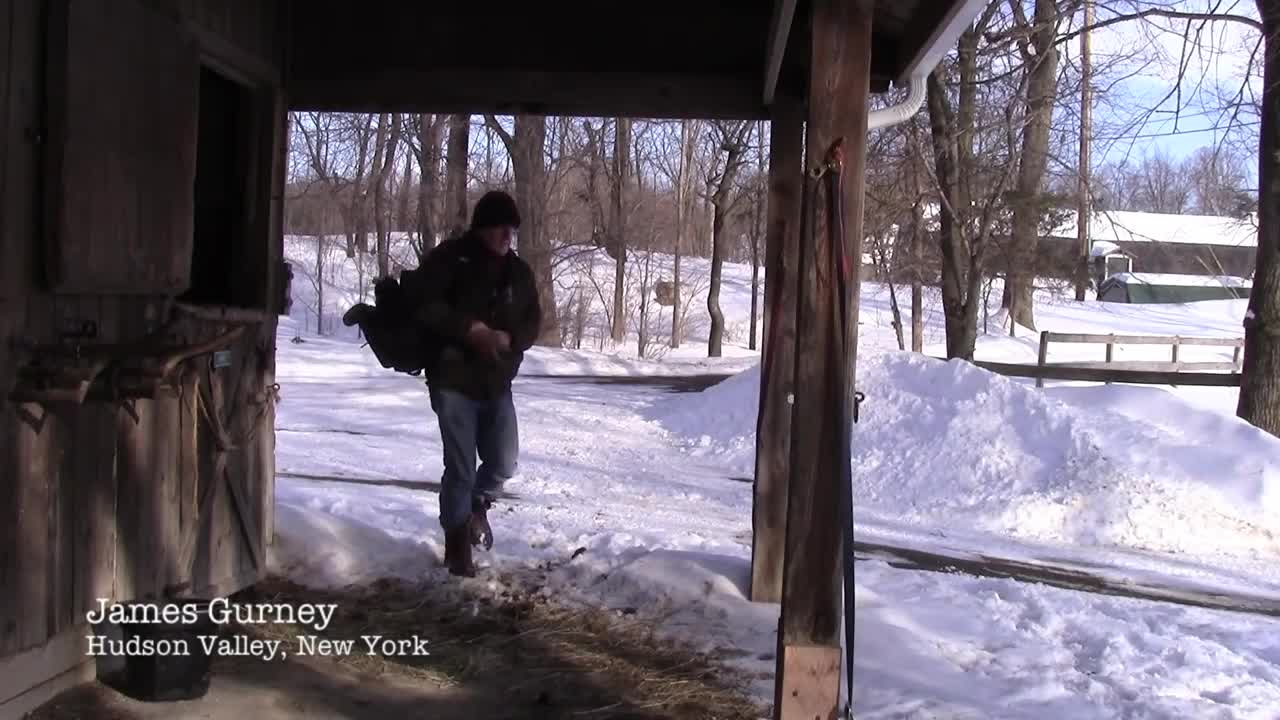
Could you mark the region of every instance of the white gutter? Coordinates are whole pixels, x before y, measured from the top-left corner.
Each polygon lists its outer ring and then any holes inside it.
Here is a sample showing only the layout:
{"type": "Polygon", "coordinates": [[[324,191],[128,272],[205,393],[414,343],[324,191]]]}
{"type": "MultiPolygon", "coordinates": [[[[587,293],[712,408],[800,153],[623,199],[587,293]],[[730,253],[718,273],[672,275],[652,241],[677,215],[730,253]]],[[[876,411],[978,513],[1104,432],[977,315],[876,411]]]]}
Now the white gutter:
{"type": "Polygon", "coordinates": [[[899,124],[909,119],[918,112],[926,97],[926,78],[957,42],[960,36],[990,0],[964,0],[955,5],[947,18],[937,27],[932,35],[921,48],[919,53],[907,66],[904,72],[910,87],[909,95],[903,102],[888,108],[870,111],[868,118],[868,131],[899,124]]]}
{"type": "Polygon", "coordinates": [[[909,95],[903,102],[889,107],[870,111],[868,117],[868,131],[899,124],[908,120],[918,112],[926,97],[926,73],[911,77],[909,95]]]}

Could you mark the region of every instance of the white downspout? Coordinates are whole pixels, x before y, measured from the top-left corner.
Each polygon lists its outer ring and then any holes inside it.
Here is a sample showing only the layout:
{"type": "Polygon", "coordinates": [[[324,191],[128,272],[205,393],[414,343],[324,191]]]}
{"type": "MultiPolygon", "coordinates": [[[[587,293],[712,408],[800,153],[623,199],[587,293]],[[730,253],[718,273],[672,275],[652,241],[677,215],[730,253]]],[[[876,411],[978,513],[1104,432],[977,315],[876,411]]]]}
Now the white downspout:
{"type": "Polygon", "coordinates": [[[909,82],[909,93],[907,98],[902,102],[887,108],[872,110],[868,116],[868,131],[874,130],[899,124],[908,120],[917,113],[923,104],[926,96],[926,74],[918,74],[912,76],[909,82]]]}

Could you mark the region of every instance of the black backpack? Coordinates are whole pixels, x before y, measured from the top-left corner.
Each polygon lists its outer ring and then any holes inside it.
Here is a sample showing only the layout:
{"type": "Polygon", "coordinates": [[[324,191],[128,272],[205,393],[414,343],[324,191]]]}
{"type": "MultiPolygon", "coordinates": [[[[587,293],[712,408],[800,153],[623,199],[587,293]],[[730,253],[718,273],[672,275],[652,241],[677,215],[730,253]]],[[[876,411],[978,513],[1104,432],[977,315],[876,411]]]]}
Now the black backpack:
{"type": "Polygon", "coordinates": [[[366,313],[359,323],[368,345],[383,367],[418,377],[433,364],[441,345],[437,337],[415,320],[415,314],[424,294],[422,269],[414,268],[402,270],[399,279],[391,276],[378,279],[374,286],[375,306],[366,313]]]}

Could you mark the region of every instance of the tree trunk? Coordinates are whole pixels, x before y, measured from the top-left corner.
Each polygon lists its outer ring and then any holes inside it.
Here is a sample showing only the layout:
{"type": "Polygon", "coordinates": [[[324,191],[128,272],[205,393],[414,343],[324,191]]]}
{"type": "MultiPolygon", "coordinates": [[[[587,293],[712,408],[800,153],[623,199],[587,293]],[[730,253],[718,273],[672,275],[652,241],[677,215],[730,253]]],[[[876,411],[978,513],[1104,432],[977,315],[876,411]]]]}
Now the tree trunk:
{"type": "Polygon", "coordinates": [[[689,120],[681,120],[681,151],[679,168],[677,178],[677,213],[673,287],[672,326],[670,346],[674,349],[680,347],[682,330],[681,315],[681,258],[688,221],[688,208],[690,193],[693,140],[689,120]]]}
{"type": "Polygon", "coordinates": [[[711,322],[708,341],[708,357],[721,357],[723,353],[724,317],[719,301],[722,277],[722,267],[725,249],[724,227],[731,204],[731,192],[741,163],[743,130],[749,126],[743,123],[738,130],[722,127],[722,146],[726,153],[726,165],[711,200],[713,210],[712,225],[710,281],[707,304],[711,322]]]}
{"type": "Polygon", "coordinates": [[[1026,113],[1021,135],[1021,154],[1014,196],[1011,234],[1012,248],[1003,306],[1010,311],[1012,333],[1014,322],[1035,331],[1033,294],[1037,263],[1038,226],[1041,210],[1040,195],[1048,158],[1051,124],[1057,88],[1058,53],[1055,44],[1058,20],[1057,0],[1036,0],[1031,36],[1028,44],[1035,52],[1022,48],[1024,63],[1029,67],[1026,94],[1026,113]]]}
{"type": "Polygon", "coordinates": [[[439,174],[441,137],[443,128],[442,117],[421,113],[418,124],[418,135],[420,151],[418,156],[420,181],[417,223],[423,251],[435,246],[440,225],[436,220],[436,207],[439,194],[439,174]]]}
{"type": "Polygon", "coordinates": [[[626,222],[624,202],[630,168],[631,119],[618,117],[615,121],[615,134],[613,180],[611,198],[611,244],[614,249],[615,275],[611,337],[616,344],[624,339],[626,326],[625,297],[625,281],[627,246],[626,222]]]}
{"type": "Polygon", "coordinates": [[[724,326],[724,317],[719,303],[722,275],[722,230],[724,222],[724,211],[717,205],[714,209],[710,277],[707,302],[708,311],[710,316],[710,326],[708,342],[708,357],[722,357],[724,326]]]}
{"type": "MultiPolygon", "coordinates": [[[[905,346],[904,329],[899,305],[897,299],[895,286],[891,274],[887,279],[888,290],[889,289],[892,320],[892,325],[894,329],[899,350],[904,352],[905,346]]],[[[884,261],[887,267],[887,258],[884,261]]]]}
{"type": "Polygon", "coordinates": [[[390,276],[390,235],[388,230],[385,193],[394,165],[396,150],[400,134],[400,114],[379,114],[377,142],[375,148],[374,167],[379,169],[374,181],[374,216],[377,250],[378,273],[382,277],[390,276]]]}
{"type": "Polygon", "coordinates": [[[538,345],[560,347],[559,317],[556,308],[552,270],[552,248],[543,231],[543,220],[546,207],[546,170],[544,156],[546,133],[546,116],[518,115],[514,117],[514,135],[507,133],[494,116],[486,115],[486,124],[502,141],[507,148],[514,172],[516,189],[515,198],[522,222],[519,232],[519,253],[530,264],[536,279],[543,320],[538,345]]]}
{"type": "Polygon", "coordinates": [[[651,275],[651,268],[653,249],[651,245],[646,251],[641,272],[641,284],[639,301],[638,322],[637,330],[638,334],[637,346],[638,350],[638,357],[642,358],[646,357],[648,342],[648,312],[649,308],[648,297],[650,289],[651,275]]]}
{"type": "Polygon", "coordinates": [[[354,180],[351,189],[351,195],[346,213],[348,232],[347,255],[350,259],[368,251],[367,224],[366,225],[367,193],[366,178],[374,174],[373,170],[366,170],[366,163],[368,159],[368,149],[373,116],[365,115],[362,120],[357,121],[356,130],[359,142],[354,180]]]}
{"type": "Polygon", "coordinates": [[[751,231],[751,259],[752,265],[750,318],[749,327],[749,349],[757,350],[759,282],[760,258],[760,244],[763,233],[763,222],[767,185],[765,179],[764,122],[760,121],[757,126],[759,147],[757,173],[757,182],[751,231]]]}
{"type": "Polygon", "coordinates": [[[967,237],[967,218],[972,217],[971,190],[973,159],[973,140],[977,94],[975,78],[978,33],[971,29],[962,34],[959,44],[960,85],[958,107],[953,115],[944,83],[945,70],[940,66],[928,75],[927,100],[937,182],[942,198],[939,209],[939,239],[942,258],[942,294],[946,332],[947,357],[972,360],[977,338],[977,312],[980,294],[984,238],[978,235],[967,237]]]}
{"type": "Polygon", "coordinates": [[[1258,5],[1264,25],[1265,51],[1259,158],[1259,204],[1257,262],[1245,325],[1245,342],[1243,369],[1238,408],[1239,417],[1280,438],[1280,0],[1259,0],[1258,5]]]}
{"type": "Polygon", "coordinates": [[[316,245],[317,249],[316,260],[316,278],[314,283],[317,291],[316,311],[317,319],[317,325],[316,329],[317,335],[323,335],[324,301],[324,263],[325,257],[324,248],[326,240],[324,234],[316,235],[316,245]]]}
{"type": "Polygon", "coordinates": [[[923,263],[924,234],[923,229],[923,212],[921,199],[918,194],[912,209],[911,249],[913,266],[911,289],[912,343],[912,352],[923,353],[923,263]]]}
{"type": "Polygon", "coordinates": [[[467,176],[469,153],[469,135],[471,118],[470,114],[454,114],[449,117],[449,129],[446,168],[446,206],[444,222],[448,224],[448,232],[450,236],[460,234],[468,225],[467,176]]]}
{"type": "Polygon", "coordinates": [[[405,162],[400,183],[396,191],[396,200],[397,206],[395,226],[392,230],[408,230],[413,229],[416,220],[411,213],[411,198],[413,194],[413,180],[411,163],[405,162]]]}

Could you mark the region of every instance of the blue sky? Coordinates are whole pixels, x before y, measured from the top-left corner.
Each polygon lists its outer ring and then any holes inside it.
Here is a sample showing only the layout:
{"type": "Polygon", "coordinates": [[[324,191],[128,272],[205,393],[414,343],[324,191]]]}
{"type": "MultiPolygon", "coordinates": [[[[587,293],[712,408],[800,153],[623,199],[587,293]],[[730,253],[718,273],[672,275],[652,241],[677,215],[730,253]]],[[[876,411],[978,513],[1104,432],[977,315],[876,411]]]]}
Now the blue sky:
{"type": "MultiPolygon", "coordinates": [[[[1193,38],[1188,42],[1187,21],[1158,19],[1120,23],[1097,31],[1092,44],[1096,64],[1109,67],[1106,76],[1098,76],[1094,87],[1102,86],[1095,104],[1095,121],[1099,126],[1092,146],[1096,163],[1104,158],[1115,161],[1129,155],[1138,157],[1156,147],[1175,157],[1184,157],[1199,148],[1223,141],[1229,120],[1222,94],[1233,95],[1247,80],[1249,93],[1257,93],[1260,84],[1257,78],[1247,78],[1252,52],[1259,38],[1257,31],[1244,24],[1231,22],[1191,23],[1193,38]]],[[[1180,10],[1197,11],[1208,9],[1211,0],[1188,0],[1176,3],[1123,0],[1099,3],[1098,20],[1114,15],[1116,11],[1132,11],[1135,5],[1171,5],[1180,10]]],[[[1247,113],[1236,120],[1235,136],[1256,153],[1257,132],[1256,119],[1247,113]]],[[[1258,17],[1254,0],[1212,0],[1219,13],[1258,17]]],[[[1072,42],[1064,48],[1070,63],[1076,63],[1078,43],[1072,42]]]]}

